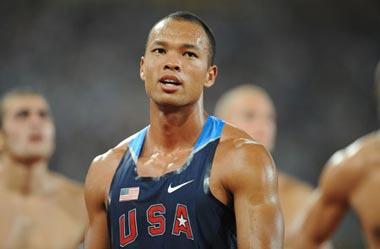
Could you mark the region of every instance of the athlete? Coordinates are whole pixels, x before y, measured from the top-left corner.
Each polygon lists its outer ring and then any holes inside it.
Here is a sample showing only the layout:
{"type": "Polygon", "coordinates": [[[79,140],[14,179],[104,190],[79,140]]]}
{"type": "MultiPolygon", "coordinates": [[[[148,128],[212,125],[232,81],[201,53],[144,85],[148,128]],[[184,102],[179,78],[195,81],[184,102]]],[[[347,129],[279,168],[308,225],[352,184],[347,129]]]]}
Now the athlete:
{"type": "Polygon", "coordinates": [[[0,197],[1,201],[0,208],[0,248],[7,249],[49,249],[53,248],[62,249],[72,249],[77,248],[84,236],[87,219],[82,186],[58,174],[51,172],[48,168],[49,160],[54,150],[55,129],[47,101],[42,95],[32,90],[16,89],[5,94],[0,100],[0,197]]]}
{"type": "Polygon", "coordinates": [[[85,195],[90,221],[84,247],[93,249],[116,248],[184,248],[215,249],[232,248],[247,249],[282,248],[283,240],[283,222],[277,192],[277,178],[275,166],[269,154],[262,145],[256,143],[244,132],[204,113],[203,100],[203,89],[213,85],[217,74],[217,68],[214,64],[215,44],[214,36],[206,24],[195,15],[187,12],[177,12],[165,17],[153,26],[147,40],[145,53],[140,62],[140,75],[149,98],[150,116],[150,125],[128,138],[106,153],[95,158],[88,172],[85,187],[85,195]]]}
{"type": "MultiPolygon", "coordinates": [[[[318,189],[315,191],[312,205],[306,210],[299,222],[295,223],[291,231],[291,248],[308,249],[316,248],[322,243],[332,236],[333,233],[342,218],[350,207],[355,211],[360,220],[361,226],[367,242],[367,247],[371,249],[380,249],[380,200],[378,192],[380,188],[380,131],[378,130],[364,136],[348,146],[348,147],[337,152],[332,156],[325,167],[321,177],[318,189]]],[[[380,105],[380,64],[378,64],[375,76],[375,82],[377,86],[378,102],[380,105]]]]}
{"type": "MultiPolygon", "coordinates": [[[[236,87],[226,92],[218,101],[215,108],[215,114],[226,121],[241,128],[253,138],[264,145],[266,149],[272,152],[274,148],[277,127],[276,122],[276,111],[272,100],[266,91],[261,87],[251,84],[245,84],[236,87]]],[[[300,212],[306,205],[306,199],[311,196],[312,189],[310,186],[284,173],[280,172],[278,176],[278,191],[285,224],[285,236],[287,233],[287,229],[300,212]]]]}

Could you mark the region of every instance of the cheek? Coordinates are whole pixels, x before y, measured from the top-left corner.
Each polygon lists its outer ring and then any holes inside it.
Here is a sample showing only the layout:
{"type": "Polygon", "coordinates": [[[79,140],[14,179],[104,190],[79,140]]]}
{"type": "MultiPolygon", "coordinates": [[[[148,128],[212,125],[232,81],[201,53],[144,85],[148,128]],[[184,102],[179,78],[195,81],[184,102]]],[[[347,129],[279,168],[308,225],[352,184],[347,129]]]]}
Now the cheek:
{"type": "Polygon", "coordinates": [[[147,78],[151,77],[153,69],[153,67],[151,63],[146,63],[144,66],[144,72],[145,80],[147,80],[147,78]]]}
{"type": "Polygon", "coordinates": [[[277,132],[277,128],[276,124],[272,123],[271,122],[270,128],[270,132],[272,136],[272,139],[274,139],[274,136],[275,138],[277,132]]]}
{"type": "Polygon", "coordinates": [[[153,87],[156,79],[154,68],[151,64],[147,64],[145,65],[144,66],[144,83],[145,87],[147,90],[153,87]]]}
{"type": "Polygon", "coordinates": [[[12,151],[17,151],[22,148],[27,144],[27,134],[21,130],[14,127],[11,129],[9,129],[5,131],[5,141],[6,147],[7,147],[12,151]]]}
{"type": "Polygon", "coordinates": [[[203,84],[200,84],[199,81],[200,80],[193,82],[189,85],[189,87],[191,91],[194,95],[200,95],[203,90],[203,84]]]}
{"type": "Polygon", "coordinates": [[[182,63],[182,65],[185,65],[184,70],[185,71],[187,72],[189,76],[190,76],[190,74],[193,79],[198,81],[204,83],[208,80],[208,77],[207,64],[205,64],[201,62],[192,62],[194,63],[185,64],[187,63],[182,63]]]}
{"type": "Polygon", "coordinates": [[[13,125],[5,125],[4,128],[4,132],[8,141],[8,142],[13,143],[23,139],[24,138],[25,140],[26,134],[26,129],[16,124],[11,124],[13,125]]]}
{"type": "Polygon", "coordinates": [[[55,128],[53,124],[50,124],[44,129],[44,133],[46,137],[50,140],[54,140],[55,138],[55,128]]]}

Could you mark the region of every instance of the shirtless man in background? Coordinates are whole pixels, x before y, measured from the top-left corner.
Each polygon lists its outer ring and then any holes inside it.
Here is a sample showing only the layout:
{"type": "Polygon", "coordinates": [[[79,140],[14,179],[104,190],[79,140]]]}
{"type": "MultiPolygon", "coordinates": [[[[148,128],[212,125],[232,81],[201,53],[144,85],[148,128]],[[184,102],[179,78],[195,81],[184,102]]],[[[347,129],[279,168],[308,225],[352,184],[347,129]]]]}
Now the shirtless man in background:
{"type": "MultiPolygon", "coordinates": [[[[360,220],[362,229],[366,239],[367,244],[367,248],[374,249],[380,248],[380,200],[379,196],[380,184],[380,130],[377,130],[359,139],[347,147],[335,153],[327,163],[321,176],[319,186],[314,194],[312,203],[302,216],[302,219],[294,224],[291,231],[291,248],[304,249],[309,249],[318,248],[319,245],[331,237],[342,218],[350,207],[354,210],[360,220]]],[[[375,76],[375,82],[377,89],[377,95],[380,112],[380,64],[378,64],[375,76]]]]}
{"type": "Polygon", "coordinates": [[[48,104],[45,98],[37,92],[27,89],[12,90],[1,97],[0,102],[0,197],[1,201],[0,208],[0,249],[72,249],[77,248],[83,238],[87,221],[82,186],[62,176],[48,170],[48,164],[55,147],[55,129],[48,104]]]}

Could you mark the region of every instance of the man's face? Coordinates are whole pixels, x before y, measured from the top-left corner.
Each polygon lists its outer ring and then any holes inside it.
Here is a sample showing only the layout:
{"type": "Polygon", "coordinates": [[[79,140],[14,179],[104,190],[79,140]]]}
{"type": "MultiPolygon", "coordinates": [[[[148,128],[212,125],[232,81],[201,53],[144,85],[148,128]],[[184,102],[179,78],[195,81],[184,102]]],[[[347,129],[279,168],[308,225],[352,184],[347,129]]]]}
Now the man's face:
{"type": "Polygon", "coordinates": [[[235,97],[232,102],[225,121],[227,121],[239,127],[249,134],[253,138],[264,145],[270,152],[273,149],[276,135],[276,127],[275,112],[273,104],[265,95],[259,92],[245,92],[247,93],[242,93],[235,97]]]}
{"type": "Polygon", "coordinates": [[[2,146],[1,150],[5,153],[7,153],[14,157],[21,159],[48,159],[54,151],[55,129],[47,102],[43,97],[36,95],[23,95],[21,96],[12,96],[5,100],[3,107],[4,112],[2,129],[0,131],[2,146]]]}
{"type": "Polygon", "coordinates": [[[202,95],[204,87],[210,87],[214,82],[217,72],[216,66],[209,66],[208,61],[209,44],[207,36],[201,26],[197,24],[185,21],[179,21],[168,19],[161,22],[154,27],[148,40],[145,55],[141,60],[140,67],[140,73],[141,79],[145,81],[145,86],[147,94],[155,103],[160,105],[183,106],[197,102],[202,95]]]}

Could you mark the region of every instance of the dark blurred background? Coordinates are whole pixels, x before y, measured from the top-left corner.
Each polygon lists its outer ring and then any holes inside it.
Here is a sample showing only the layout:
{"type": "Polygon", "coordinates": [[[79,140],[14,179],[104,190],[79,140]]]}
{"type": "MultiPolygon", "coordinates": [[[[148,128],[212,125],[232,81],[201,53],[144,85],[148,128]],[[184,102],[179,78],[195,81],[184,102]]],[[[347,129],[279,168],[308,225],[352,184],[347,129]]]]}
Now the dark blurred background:
{"type": "MultiPolygon", "coordinates": [[[[142,82],[139,78],[139,58],[143,54],[146,36],[152,24],[162,17],[175,10],[190,10],[201,16],[214,30],[217,41],[217,51],[216,62],[220,69],[217,84],[206,92],[205,99],[206,110],[212,114],[217,98],[225,91],[239,84],[251,82],[264,87],[273,98],[278,110],[279,133],[274,157],[279,168],[315,186],[324,164],[334,151],[345,146],[357,138],[378,128],[373,81],[373,72],[380,55],[380,1],[376,0],[282,0],[211,0],[207,1],[195,0],[177,1],[169,0],[24,0],[4,1],[0,2],[0,94],[14,87],[31,86],[45,94],[51,103],[57,127],[57,150],[50,166],[54,170],[82,183],[89,164],[94,156],[107,150],[148,123],[147,100],[142,82]]],[[[352,212],[344,221],[334,238],[336,249],[363,248],[359,224],[352,212]]]]}

